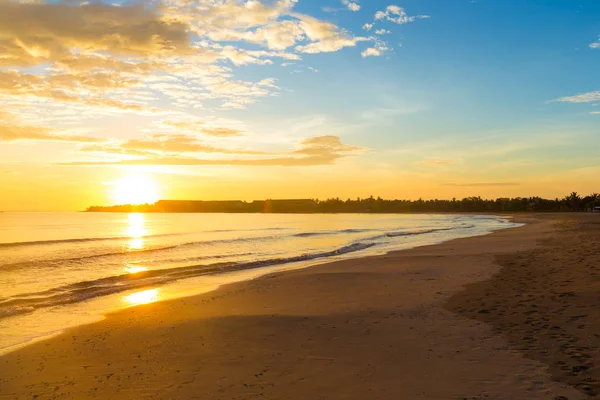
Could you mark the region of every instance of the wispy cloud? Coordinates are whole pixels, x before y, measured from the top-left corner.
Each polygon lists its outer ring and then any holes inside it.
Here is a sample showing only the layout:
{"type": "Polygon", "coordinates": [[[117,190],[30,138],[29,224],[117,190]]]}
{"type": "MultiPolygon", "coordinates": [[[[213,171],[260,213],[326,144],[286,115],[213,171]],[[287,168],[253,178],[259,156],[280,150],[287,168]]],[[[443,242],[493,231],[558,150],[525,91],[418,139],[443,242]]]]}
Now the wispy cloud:
{"type": "Polygon", "coordinates": [[[600,100],[600,91],[591,92],[583,93],[571,96],[562,97],[551,101],[552,102],[558,102],[581,103],[585,103],[592,102],[600,100]]]}
{"type": "Polygon", "coordinates": [[[426,19],[431,17],[427,15],[423,15],[409,16],[403,8],[395,5],[390,5],[383,11],[378,11],[375,15],[375,20],[383,21],[383,20],[392,22],[398,24],[404,24],[408,23],[413,22],[418,19],[426,19]]]}
{"type": "MultiPolygon", "coordinates": [[[[366,31],[372,31],[377,23],[384,21],[388,21],[400,25],[416,21],[418,19],[424,19],[431,18],[427,15],[423,15],[409,16],[403,8],[395,5],[390,5],[383,11],[376,11],[373,22],[363,24],[362,29],[366,31]]],[[[380,40],[379,36],[390,34],[392,33],[391,31],[383,28],[373,31],[376,36],[370,37],[375,43],[375,45],[363,51],[360,55],[364,58],[371,57],[375,57],[383,55],[386,51],[391,50],[387,44],[380,40]]]]}
{"type": "Polygon", "coordinates": [[[443,186],[466,187],[500,187],[517,186],[521,185],[520,183],[512,182],[477,182],[473,183],[446,183],[442,184],[443,186]]]}
{"type": "Polygon", "coordinates": [[[339,159],[354,154],[359,154],[365,150],[359,147],[343,144],[337,136],[324,136],[307,138],[300,141],[296,150],[282,154],[257,152],[216,148],[199,143],[195,138],[183,135],[173,136],[156,135],[140,140],[132,140],[116,145],[100,146],[96,145],[86,147],[87,151],[126,155],[130,157],[137,157],[110,161],[88,161],[63,163],[63,165],[204,165],[273,166],[306,166],[327,165],[335,163],[339,159]],[[236,158],[207,157],[212,153],[235,154],[236,158]],[[189,153],[204,153],[205,157],[193,156],[189,153]]]}
{"type": "Polygon", "coordinates": [[[406,104],[391,102],[383,107],[374,108],[363,111],[360,115],[361,118],[375,123],[380,123],[386,120],[392,119],[399,116],[412,114],[423,111],[425,109],[423,106],[416,104],[406,104]]]}
{"type": "Polygon", "coordinates": [[[445,165],[454,164],[455,162],[451,160],[424,160],[416,164],[419,164],[417,165],[434,166],[441,166],[445,165]]]}
{"type": "Polygon", "coordinates": [[[99,145],[94,145],[83,147],[82,151],[133,156],[155,157],[175,154],[194,153],[242,154],[263,154],[263,152],[240,149],[231,149],[218,147],[203,143],[202,138],[195,135],[177,134],[154,134],[145,138],[139,139],[133,139],[118,143],[110,143],[99,145]]]}
{"type": "Polygon", "coordinates": [[[167,126],[175,128],[180,131],[197,132],[208,136],[219,137],[231,137],[243,135],[243,131],[239,129],[226,127],[221,127],[207,126],[205,122],[196,120],[188,121],[177,121],[167,120],[162,123],[167,126]]]}
{"type": "MultiPolygon", "coordinates": [[[[381,11],[377,11],[374,17],[374,21],[371,23],[367,23],[363,25],[363,29],[367,31],[371,31],[378,22],[386,21],[394,23],[400,25],[413,22],[419,19],[427,19],[431,17],[428,15],[421,15],[409,16],[403,8],[396,5],[389,5],[385,10],[381,11]]],[[[378,29],[375,33],[379,35],[391,33],[390,31],[383,29],[378,29]]]]}
{"type": "Polygon", "coordinates": [[[299,52],[313,54],[325,52],[334,52],[346,47],[354,47],[359,42],[367,41],[370,39],[363,37],[355,37],[340,29],[334,24],[326,21],[322,21],[307,15],[295,14],[300,20],[299,25],[305,33],[310,42],[309,44],[299,45],[294,48],[299,52]]]}
{"type": "Polygon", "coordinates": [[[84,143],[96,143],[105,142],[105,139],[98,138],[82,135],[72,135],[61,133],[50,128],[20,125],[13,125],[2,122],[0,125],[0,142],[27,141],[50,141],[61,142],[84,143]]]}

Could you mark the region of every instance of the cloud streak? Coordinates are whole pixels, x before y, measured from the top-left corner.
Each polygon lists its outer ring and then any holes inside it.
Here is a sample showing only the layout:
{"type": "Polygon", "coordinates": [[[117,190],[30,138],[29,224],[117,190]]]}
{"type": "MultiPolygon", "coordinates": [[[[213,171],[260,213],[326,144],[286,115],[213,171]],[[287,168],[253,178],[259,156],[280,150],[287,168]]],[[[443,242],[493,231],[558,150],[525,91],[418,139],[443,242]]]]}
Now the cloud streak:
{"type": "Polygon", "coordinates": [[[167,154],[202,153],[237,154],[263,154],[262,152],[239,149],[230,149],[204,144],[199,136],[182,134],[154,134],[145,138],[139,139],[133,139],[118,143],[113,143],[83,147],[81,151],[138,156],[155,157],[167,154]]]}
{"type": "Polygon", "coordinates": [[[433,166],[441,166],[448,165],[456,163],[455,162],[451,160],[425,160],[420,162],[419,161],[418,165],[433,166]]]}
{"type": "Polygon", "coordinates": [[[183,166],[218,165],[259,166],[306,166],[329,165],[342,158],[355,154],[359,154],[365,150],[355,146],[343,144],[337,136],[323,136],[304,139],[300,141],[296,150],[283,154],[279,154],[217,148],[199,143],[195,138],[183,135],[173,136],[154,135],[146,139],[132,140],[116,145],[112,144],[107,146],[95,145],[84,148],[88,151],[144,157],[143,158],[123,159],[115,161],[87,161],[63,163],[63,165],[179,165],[183,166]],[[233,154],[239,157],[233,158],[210,158],[206,156],[210,153],[233,154]],[[205,157],[192,156],[188,153],[204,153],[205,157]],[[253,157],[239,158],[244,155],[253,157]]]}
{"type": "Polygon", "coordinates": [[[592,102],[600,100],[600,91],[593,91],[595,92],[590,92],[578,94],[573,96],[568,96],[553,100],[550,102],[558,102],[581,103],[585,103],[592,102]]]}
{"type": "Polygon", "coordinates": [[[105,141],[105,139],[82,135],[68,135],[49,128],[33,126],[23,125],[12,122],[6,114],[0,113],[0,119],[3,119],[0,123],[0,142],[33,141],[49,141],[60,142],[83,143],[100,143],[105,141]]]}
{"type": "Polygon", "coordinates": [[[502,187],[517,186],[521,185],[520,183],[512,182],[477,182],[475,183],[444,183],[443,186],[464,187],[502,187]]]}

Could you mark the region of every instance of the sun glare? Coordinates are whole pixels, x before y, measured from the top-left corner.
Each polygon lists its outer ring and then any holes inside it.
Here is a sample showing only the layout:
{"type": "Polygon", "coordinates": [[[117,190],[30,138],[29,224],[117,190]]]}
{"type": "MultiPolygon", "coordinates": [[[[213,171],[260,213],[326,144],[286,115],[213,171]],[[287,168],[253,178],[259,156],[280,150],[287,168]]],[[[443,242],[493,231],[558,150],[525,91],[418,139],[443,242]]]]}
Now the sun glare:
{"type": "Polygon", "coordinates": [[[148,269],[147,267],[139,266],[131,266],[129,265],[124,268],[128,273],[133,274],[141,272],[148,271],[148,269]]]}
{"type": "Polygon", "coordinates": [[[146,304],[158,301],[159,297],[159,289],[150,289],[152,290],[147,290],[135,293],[128,295],[123,298],[125,302],[131,305],[137,305],[146,304]]]}
{"type": "Polygon", "coordinates": [[[112,193],[112,199],[115,204],[136,204],[153,203],[159,200],[160,195],[157,183],[150,177],[144,174],[130,174],[119,180],[113,182],[112,193]]]}
{"type": "Polygon", "coordinates": [[[145,225],[145,218],[143,214],[139,213],[129,213],[128,216],[128,221],[127,228],[125,233],[130,237],[129,244],[129,250],[141,250],[144,246],[144,237],[148,235],[145,225]]]}

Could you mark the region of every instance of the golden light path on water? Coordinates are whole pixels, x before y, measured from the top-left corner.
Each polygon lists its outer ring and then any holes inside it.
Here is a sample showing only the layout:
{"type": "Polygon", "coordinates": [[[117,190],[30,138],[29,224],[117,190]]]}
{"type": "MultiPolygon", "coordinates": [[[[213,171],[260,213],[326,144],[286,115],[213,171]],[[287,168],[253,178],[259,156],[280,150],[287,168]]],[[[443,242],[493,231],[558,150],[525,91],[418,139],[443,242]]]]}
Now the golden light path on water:
{"type": "Polygon", "coordinates": [[[145,226],[145,219],[143,214],[139,213],[129,213],[128,216],[128,224],[126,232],[126,235],[130,237],[129,244],[129,250],[141,250],[144,246],[144,238],[148,233],[145,226]]]}
{"type": "MultiPolygon", "coordinates": [[[[125,233],[130,237],[128,244],[129,251],[139,250],[144,248],[144,237],[148,235],[148,232],[145,226],[145,218],[143,214],[139,213],[130,213],[128,216],[128,225],[125,233]]],[[[159,300],[159,289],[151,289],[130,294],[123,297],[123,301],[132,306],[151,303],[159,300]]],[[[126,263],[124,268],[128,273],[133,274],[149,270],[143,266],[133,265],[126,263]]]]}
{"type": "Polygon", "coordinates": [[[133,274],[140,272],[147,271],[148,269],[148,268],[141,266],[134,266],[127,264],[128,265],[124,268],[128,273],[133,274]]]}

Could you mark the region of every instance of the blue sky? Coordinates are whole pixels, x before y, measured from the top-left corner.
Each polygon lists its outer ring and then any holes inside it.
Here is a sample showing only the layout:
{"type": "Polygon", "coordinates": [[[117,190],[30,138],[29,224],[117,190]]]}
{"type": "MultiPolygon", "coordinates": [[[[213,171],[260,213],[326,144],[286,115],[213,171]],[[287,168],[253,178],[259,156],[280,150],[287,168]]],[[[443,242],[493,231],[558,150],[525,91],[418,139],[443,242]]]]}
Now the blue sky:
{"type": "Polygon", "coordinates": [[[272,197],[309,197],[382,195],[388,197],[458,197],[466,195],[558,195],[568,191],[598,191],[600,171],[596,144],[600,117],[597,69],[600,52],[600,3],[596,1],[426,0],[385,1],[299,0],[191,0],[192,9],[164,0],[138,6],[123,1],[119,7],[105,3],[87,4],[51,2],[34,5],[4,0],[0,6],[12,23],[0,28],[0,44],[9,39],[0,68],[0,100],[3,112],[0,127],[0,184],[9,186],[26,176],[33,194],[40,171],[50,171],[69,193],[89,180],[88,196],[73,200],[77,207],[87,201],[110,202],[105,187],[125,173],[152,175],[165,197],[252,198],[258,184],[272,197]],[[191,180],[202,177],[202,188],[190,188],[191,180]]]}
{"type": "MultiPolygon", "coordinates": [[[[425,14],[432,18],[398,26],[389,22],[378,25],[393,32],[383,38],[395,49],[381,58],[369,58],[358,63],[354,59],[356,51],[352,48],[311,60],[311,64],[320,73],[297,76],[281,76],[281,82],[294,91],[294,95],[262,103],[262,111],[282,107],[282,112],[315,114],[324,109],[337,118],[351,118],[370,108],[406,108],[406,113],[400,113],[379,125],[383,129],[376,137],[370,132],[357,132],[362,144],[383,148],[389,145],[399,145],[404,140],[419,139],[452,138],[460,146],[461,138],[499,130],[518,141],[529,129],[532,133],[575,130],[574,134],[582,134],[581,146],[576,146],[580,155],[594,157],[595,150],[587,140],[593,140],[598,128],[598,116],[589,113],[597,109],[593,103],[563,103],[550,101],[563,97],[596,90],[599,51],[588,46],[595,41],[600,30],[600,2],[544,1],[405,1],[402,5],[410,15],[425,14]]],[[[362,6],[359,12],[340,11],[320,14],[343,26],[357,31],[365,22],[365,16],[384,8],[387,2],[373,1],[362,6]]],[[[306,2],[304,10],[319,12],[314,2],[306,2]]]]}
{"type": "MultiPolygon", "coordinates": [[[[348,48],[336,53],[312,58],[306,62],[323,73],[309,76],[287,76],[281,71],[280,79],[298,95],[285,98],[294,107],[300,107],[305,101],[315,109],[326,107],[342,115],[349,108],[362,109],[381,101],[381,92],[407,103],[426,103],[447,119],[459,113],[463,120],[482,120],[492,128],[506,123],[506,119],[521,121],[558,116],[570,116],[592,110],[592,106],[568,106],[546,102],[568,95],[596,90],[597,74],[596,68],[600,52],[588,47],[600,33],[600,3],[567,1],[419,1],[404,1],[402,5],[410,15],[425,14],[432,18],[398,26],[390,22],[378,25],[393,32],[382,37],[395,49],[383,57],[356,62],[356,49],[348,48]],[[331,87],[332,92],[316,96],[314,91],[301,90],[307,86],[331,87]],[[331,104],[331,98],[336,99],[339,107],[331,104]]],[[[384,8],[388,2],[375,0],[363,5],[359,12],[339,11],[334,14],[323,12],[316,2],[299,3],[297,8],[316,13],[356,32],[360,32],[362,26],[376,11],[384,8]]],[[[283,99],[276,99],[271,103],[278,103],[283,99]]]]}

